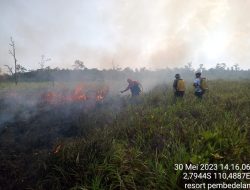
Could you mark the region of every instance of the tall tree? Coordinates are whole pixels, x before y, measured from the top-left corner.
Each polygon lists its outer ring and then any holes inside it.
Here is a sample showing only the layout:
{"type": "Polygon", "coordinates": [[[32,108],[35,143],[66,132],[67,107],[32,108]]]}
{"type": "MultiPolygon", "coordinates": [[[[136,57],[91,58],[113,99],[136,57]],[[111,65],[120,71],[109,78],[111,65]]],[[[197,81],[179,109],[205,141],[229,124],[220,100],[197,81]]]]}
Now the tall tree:
{"type": "Polygon", "coordinates": [[[75,70],[87,69],[86,68],[86,66],[85,66],[83,61],[77,60],[76,59],[73,66],[75,70]]]}
{"type": "Polygon", "coordinates": [[[240,69],[239,64],[234,64],[233,66],[235,71],[239,71],[240,69]]]}
{"type": "MultiPolygon", "coordinates": [[[[10,44],[9,44],[11,48],[9,51],[9,54],[13,57],[14,61],[14,75],[15,83],[17,86],[18,81],[17,76],[17,63],[16,54],[15,43],[13,39],[12,38],[11,36],[10,40],[10,44]]],[[[8,66],[7,66],[9,70],[13,74],[12,68],[8,66]]]]}
{"type": "Polygon", "coordinates": [[[217,63],[216,65],[216,69],[221,70],[225,70],[226,68],[226,63],[217,63]]]}

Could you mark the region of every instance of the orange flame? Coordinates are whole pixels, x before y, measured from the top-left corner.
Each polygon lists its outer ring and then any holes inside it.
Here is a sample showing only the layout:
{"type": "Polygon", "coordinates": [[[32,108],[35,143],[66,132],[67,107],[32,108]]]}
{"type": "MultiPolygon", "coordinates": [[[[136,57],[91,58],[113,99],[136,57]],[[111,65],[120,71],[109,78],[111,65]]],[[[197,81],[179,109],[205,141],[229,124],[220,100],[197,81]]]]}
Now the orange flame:
{"type": "Polygon", "coordinates": [[[78,85],[72,90],[68,93],[56,92],[49,92],[42,94],[42,100],[47,103],[54,104],[59,104],[69,102],[80,102],[88,100],[94,100],[97,102],[103,101],[106,96],[108,92],[108,87],[101,87],[103,88],[85,90],[83,85],[78,85]],[[86,94],[85,92],[86,90],[86,94]],[[94,95],[93,93],[94,91],[94,95]]]}
{"type": "Polygon", "coordinates": [[[84,92],[83,86],[79,86],[81,85],[77,86],[74,90],[71,99],[72,97],[72,101],[85,101],[87,98],[84,92]]]}

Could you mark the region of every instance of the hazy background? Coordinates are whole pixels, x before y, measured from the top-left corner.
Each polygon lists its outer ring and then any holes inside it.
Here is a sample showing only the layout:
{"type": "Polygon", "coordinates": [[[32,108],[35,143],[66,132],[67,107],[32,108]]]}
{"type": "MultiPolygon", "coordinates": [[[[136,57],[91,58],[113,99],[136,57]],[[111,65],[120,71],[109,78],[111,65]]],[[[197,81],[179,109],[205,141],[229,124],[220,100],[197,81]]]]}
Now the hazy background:
{"type": "Polygon", "coordinates": [[[13,58],[8,54],[10,38],[12,36],[16,44],[16,55],[19,63],[29,69],[38,69],[42,54],[51,59],[46,66],[65,68],[71,68],[76,59],[84,61],[85,66],[89,68],[110,68],[114,65],[118,65],[123,68],[127,67],[136,68],[145,67],[151,69],[182,66],[191,61],[196,68],[201,63],[207,68],[214,67],[219,62],[225,62],[229,67],[238,63],[242,69],[249,69],[250,29],[250,0],[159,0],[155,1],[137,0],[65,0],[0,0],[0,7],[0,66],[3,70],[4,64],[13,65],[13,58]]]}

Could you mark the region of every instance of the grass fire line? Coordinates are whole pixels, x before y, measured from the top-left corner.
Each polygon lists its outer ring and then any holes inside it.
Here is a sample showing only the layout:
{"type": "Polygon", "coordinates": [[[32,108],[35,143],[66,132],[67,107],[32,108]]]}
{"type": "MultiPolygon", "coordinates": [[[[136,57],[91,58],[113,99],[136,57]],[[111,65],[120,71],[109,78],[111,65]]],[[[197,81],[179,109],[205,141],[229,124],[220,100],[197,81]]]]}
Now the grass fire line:
{"type": "Polygon", "coordinates": [[[107,86],[101,87],[96,88],[96,87],[92,89],[90,88],[85,89],[84,86],[85,85],[77,85],[73,90],[67,89],[65,89],[57,91],[51,91],[43,93],[41,97],[43,101],[48,103],[55,104],[65,103],[74,102],[80,102],[88,100],[102,101],[105,98],[109,91],[107,86]]]}

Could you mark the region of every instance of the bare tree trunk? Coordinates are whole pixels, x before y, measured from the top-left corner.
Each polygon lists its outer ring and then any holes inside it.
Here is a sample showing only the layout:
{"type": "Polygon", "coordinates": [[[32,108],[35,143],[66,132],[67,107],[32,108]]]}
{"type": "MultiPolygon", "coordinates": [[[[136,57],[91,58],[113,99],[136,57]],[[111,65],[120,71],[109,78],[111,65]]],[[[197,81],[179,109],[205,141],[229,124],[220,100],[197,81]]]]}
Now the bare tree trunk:
{"type": "Polygon", "coordinates": [[[9,44],[12,48],[12,50],[9,50],[9,53],[13,56],[14,62],[14,75],[15,82],[16,86],[18,82],[17,73],[17,62],[15,50],[15,44],[12,38],[12,36],[10,39],[11,43],[9,44]]]}

